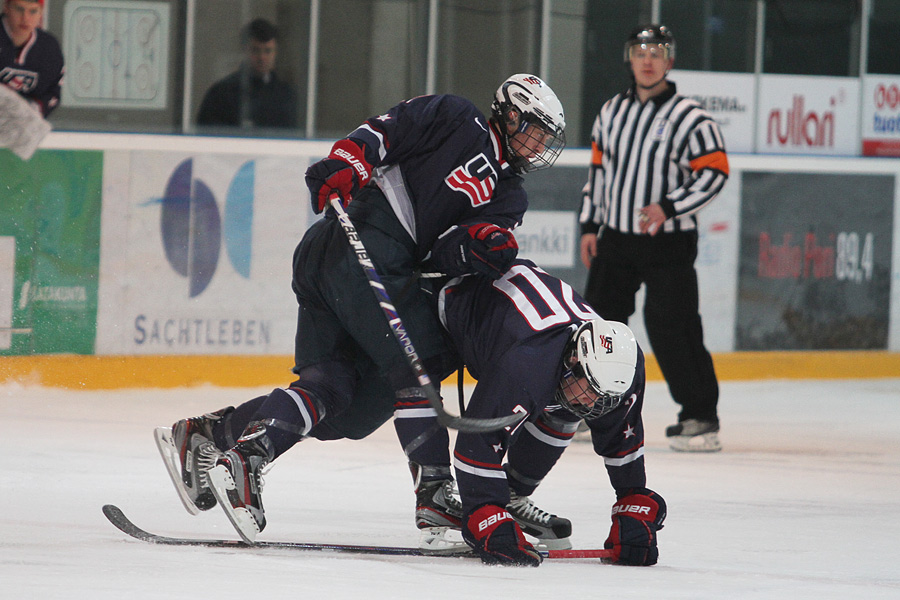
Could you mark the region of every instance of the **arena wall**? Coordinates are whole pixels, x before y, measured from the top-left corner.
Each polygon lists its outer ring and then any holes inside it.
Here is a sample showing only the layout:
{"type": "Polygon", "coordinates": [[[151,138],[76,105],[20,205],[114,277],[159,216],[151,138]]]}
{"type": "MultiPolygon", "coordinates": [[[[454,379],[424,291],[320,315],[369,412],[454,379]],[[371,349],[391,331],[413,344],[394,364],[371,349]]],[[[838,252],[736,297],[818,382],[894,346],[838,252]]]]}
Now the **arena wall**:
{"type": "MultiPolygon", "coordinates": [[[[114,134],[52,133],[30,162],[23,162],[6,150],[0,150],[0,172],[6,185],[0,187],[0,380],[86,388],[142,387],[214,384],[234,386],[283,385],[289,382],[296,307],[290,287],[291,254],[314,216],[302,177],[308,164],[326,154],[331,142],[114,134]]],[[[699,215],[701,242],[697,264],[706,339],[722,379],[900,376],[900,248],[894,243],[900,224],[897,159],[731,154],[731,177],[723,193],[699,215]]],[[[526,177],[532,207],[517,234],[522,254],[580,289],[587,273],[578,258],[577,212],[589,151],[571,148],[552,169],[526,177]]],[[[647,348],[639,301],[632,327],[647,348]]],[[[647,376],[661,378],[651,359],[647,376]]]]}

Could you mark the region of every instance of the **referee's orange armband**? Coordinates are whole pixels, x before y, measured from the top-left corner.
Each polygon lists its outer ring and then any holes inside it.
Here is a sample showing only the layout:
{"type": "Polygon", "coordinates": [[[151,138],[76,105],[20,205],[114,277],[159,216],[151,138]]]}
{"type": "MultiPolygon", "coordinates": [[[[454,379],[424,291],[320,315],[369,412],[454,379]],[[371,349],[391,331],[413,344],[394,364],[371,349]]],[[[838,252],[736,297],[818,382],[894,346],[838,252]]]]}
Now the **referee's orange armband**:
{"type": "Polygon", "coordinates": [[[724,151],[716,151],[692,160],[690,164],[693,171],[698,171],[704,168],[710,168],[718,170],[727,175],[729,174],[729,167],[727,157],[724,151]]]}

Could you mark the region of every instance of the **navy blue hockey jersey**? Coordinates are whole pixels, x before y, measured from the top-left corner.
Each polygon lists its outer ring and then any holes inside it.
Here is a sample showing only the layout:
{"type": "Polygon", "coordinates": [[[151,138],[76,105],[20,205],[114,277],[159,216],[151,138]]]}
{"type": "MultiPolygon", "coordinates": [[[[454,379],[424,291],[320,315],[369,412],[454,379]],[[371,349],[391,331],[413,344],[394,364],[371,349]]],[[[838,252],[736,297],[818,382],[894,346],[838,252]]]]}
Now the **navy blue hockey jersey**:
{"type": "Polygon", "coordinates": [[[64,66],[64,59],[58,42],[52,35],[41,29],[36,29],[28,40],[19,49],[14,46],[6,27],[5,18],[0,29],[0,83],[5,84],[28,100],[39,105],[43,116],[48,116],[59,103],[64,66]]]}
{"type": "Polygon", "coordinates": [[[440,236],[455,226],[484,222],[490,222],[510,229],[520,224],[528,204],[521,179],[504,159],[500,137],[485,117],[469,100],[453,95],[437,95],[413,98],[390,109],[387,113],[369,119],[347,137],[364,146],[366,161],[373,166],[372,180],[382,189],[398,218],[418,246],[418,260],[426,257],[440,236]]]}
{"type": "MultiPolygon", "coordinates": [[[[506,489],[501,459],[508,445],[521,443],[537,449],[531,457],[520,457],[523,467],[513,467],[520,471],[540,463],[550,456],[547,472],[574,434],[575,427],[549,427],[539,419],[545,410],[557,413],[556,423],[566,420],[576,424],[580,419],[555,404],[555,393],[560,381],[564,348],[579,325],[598,316],[568,284],[548,274],[529,261],[518,259],[513,267],[497,282],[474,276],[464,276],[449,282],[442,291],[439,300],[440,316],[469,371],[478,381],[465,412],[466,417],[492,418],[520,412],[529,414],[523,425],[511,431],[458,435],[454,460],[464,504],[469,507],[501,501],[506,489]]],[[[611,484],[617,489],[645,486],[643,454],[644,435],[641,414],[645,381],[643,355],[639,349],[636,375],[622,405],[601,418],[590,421],[594,450],[604,458],[611,484]]]]}

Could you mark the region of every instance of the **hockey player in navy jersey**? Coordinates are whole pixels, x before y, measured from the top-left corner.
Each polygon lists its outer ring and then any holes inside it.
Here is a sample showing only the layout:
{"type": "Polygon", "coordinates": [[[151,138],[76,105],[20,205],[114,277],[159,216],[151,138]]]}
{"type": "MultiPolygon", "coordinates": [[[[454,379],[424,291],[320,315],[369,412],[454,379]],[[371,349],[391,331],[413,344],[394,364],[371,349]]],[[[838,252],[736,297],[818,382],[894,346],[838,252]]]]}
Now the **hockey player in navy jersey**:
{"type": "MultiPolygon", "coordinates": [[[[590,428],[594,451],[603,458],[616,498],[611,511],[612,524],[604,547],[613,550],[613,563],[644,566],[658,562],[657,534],[667,516],[664,498],[646,487],[642,410],[645,382],[643,353],[626,325],[602,320],[570,286],[524,260],[519,260],[497,281],[470,275],[451,280],[438,295],[440,317],[478,383],[466,409],[466,416],[489,418],[520,412],[524,419],[514,428],[486,434],[458,434],[453,458],[462,502],[460,512],[463,537],[487,564],[538,566],[542,557],[523,536],[523,530],[536,537],[535,527],[570,530],[571,523],[547,513],[529,503],[519,514],[528,517],[522,526],[511,507],[517,496],[526,499],[548,474],[570,442],[582,418],[590,428]]],[[[160,445],[172,479],[187,508],[194,513],[214,496],[203,485],[205,471],[250,426],[252,437],[257,400],[245,404],[176,423],[173,431],[159,427],[156,435],[181,440],[177,450],[160,445]]],[[[389,394],[374,381],[366,394],[357,395],[347,410],[337,416],[326,416],[307,434],[317,439],[337,439],[372,423],[372,403],[389,404],[389,394]]],[[[262,511],[258,474],[229,490],[222,504],[246,541],[262,511]],[[254,502],[234,507],[227,497],[250,494],[254,502]]],[[[266,458],[241,451],[234,458],[263,466],[266,458]]]]}
{"type": "Polygon", "coordinates": [[[64,65],[64,60],[59,44],[54,36],[39,27],[43,13],[44,0],[3,0],[2,28],[0,28],[0,82],[17,92],[31,104],[43,117],[47,117],[59,104],[64,65]]]}
{"type": "Polygon", "coordinates": [[[188,510],[209,509],[217,503],[205,474],[221,474],[225,511],[248,541],[266,525],[256,483],[261,468],[306,436],[362,438],[392,416],[416,483],[416,520],[418,527],[459,526],[458,504],[448,507],[452,485],[447,430],[434,426],[435,414],[394,337],[328,201],[334,193],[341,197],[419,356],[433,381],[441,381],[459,365],[432,307],[434,292],[418,276],[424,270],[455,276],[467,274],[492,280],[502,276],[515,259],[518,249],[512,229],[519,224],[528,205],[520,174],[551,166],[565,144],[563,108],[553,91],[537,76],[523,74],[511,76],[497,89],[488,119],[470,101],[450,94],[412,98],[369,120],[334,145],[328,157],[311,165],[305,174],[314,211],[327,214],[310,228],[295,251],[293,286],[299,307],[295,352],[296,382],[230,411],[176,422],[170,434],[157,431],[157,442],[176,483],[183,477],[190,492],[182,496],[188,510]],[[246,432],[216,425],[225,420],[248,425],[246,432]],[[352,401],[355,408],[344,418],[352,401]]]}
{"type": "MultiPolygon", "coordinates": [[[[521,412],[524,420],[512,429],[480,434],[458,432],[453,459],[463,508],[462,530],[464,539],[486,562],[537,566],[541,558],[522,534],[527,525],[520,526],[509,507],[517,496],[530,496],[569,444],[582,418],[589,426],[595,452],[602,457],[617,499],[612,508],[612,528],[604,546],[614,550],[614,563],[652,566],[658,558],[656,535],[666,517],[666,504],[659,494],[647,489],[643,455],[644,439],[641,412],[645,388],[644,357],[629,328],[621,323],[603,321],[569,285],[536,267],[529,261],[519,260],[496,282],[467,276],[449,282],[440,294],[440,316],[471,374],[478,380],[465,412],[467,417],[488,418],[521,412]]],[[[543,527],[563,529],[567,537],[570,521],[543,513],[543,527]]]]}

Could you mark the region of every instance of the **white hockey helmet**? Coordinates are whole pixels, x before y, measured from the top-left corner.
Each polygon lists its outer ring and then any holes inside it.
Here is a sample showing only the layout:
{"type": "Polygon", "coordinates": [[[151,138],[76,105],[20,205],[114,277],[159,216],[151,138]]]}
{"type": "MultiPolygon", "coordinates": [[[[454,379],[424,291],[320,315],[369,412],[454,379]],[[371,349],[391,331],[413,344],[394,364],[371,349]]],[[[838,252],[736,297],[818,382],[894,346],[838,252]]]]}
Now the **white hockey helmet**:
{"type": "Polygon", "coordinates": [[[500,126],[500,132],[503,139],[509,163],[518,174],[552,166],[565,145],[565,120],[563,107],[553,90],[537,76],[528,74],[516,74],[504,81],[496,92],[491,107],[493,117],[500,126]],[[528,134],[536,126],[542,133],[539,151],[529,156],[522,156],[510,146],[510,139],[519,134],[528,134]],[[516,128],[515,134],[510,135],[506,127],[513,124],[516,128]]]}
{"type": "Polygon", "coordinates": [[[595,319],[584,323],[576,330],[564,352],[564,371],[556,396],[557,402],[576,415],[586,419],[597,418],[614,410],[619,406],[634,380],[637,360],[637,345],[633,332],[624,323],[595,319]]]}

